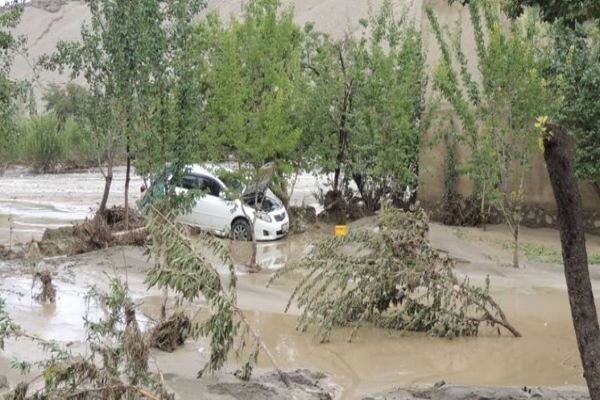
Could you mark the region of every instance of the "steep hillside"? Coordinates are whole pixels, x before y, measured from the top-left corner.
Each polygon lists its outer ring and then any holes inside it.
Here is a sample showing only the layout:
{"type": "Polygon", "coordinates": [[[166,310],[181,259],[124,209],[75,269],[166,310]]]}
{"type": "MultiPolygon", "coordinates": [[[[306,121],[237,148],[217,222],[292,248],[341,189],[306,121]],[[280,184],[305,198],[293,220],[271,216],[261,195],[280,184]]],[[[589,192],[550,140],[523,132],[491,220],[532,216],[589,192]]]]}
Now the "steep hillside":
{"type": "MultiPolygon", "coordinates": [[[[89,18],[89,13],[83,1],[55,0],[31,0],[26,8],[17,32],[28,37],[27,55],[18,57],[15,61],[12,74],[14,78],[29,79],[36,76],[36,93],[38,97],[49,82],[66,82],[70,77],[42,71],[34,71],[35,60],[43,54],[52,52],[60,40],[78,40],[81,24],[89,18]]],[[[310,21],[314,22],[317,28],[338,38],[348,34],[355,34],[359,28],[359,19],[368,15],[370,7],[379,8],[384,0],[283,0],[284,4],[294,7],[297,21],[301,24],[310,21]]],[[[217,10],[225,19],[230,15],[240,15],[242,0],[209,0],[207,10],[217,10]]],[[[413,18],[420,22],[422,0],[394,0],[395,7],[400,12],[408,7],[413,18]]]]}

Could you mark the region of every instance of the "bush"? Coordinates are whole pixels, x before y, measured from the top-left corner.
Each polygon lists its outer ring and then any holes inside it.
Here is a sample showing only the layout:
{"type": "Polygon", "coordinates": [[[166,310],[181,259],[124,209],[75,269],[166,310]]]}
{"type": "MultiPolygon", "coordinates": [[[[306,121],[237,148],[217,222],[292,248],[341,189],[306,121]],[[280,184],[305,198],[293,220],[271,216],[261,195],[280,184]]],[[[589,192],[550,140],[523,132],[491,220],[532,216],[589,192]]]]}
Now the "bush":
{"type": "Polygon", "coordinates": [[[65,154],[65,142],[62,136],[62,132],[59,128],[59,121],[55,115],[51,114],[48,115],[32,118],[26,128],[23,159],[31,164],[34,169],[41,172],[47,172],[53,170],[60,162],[63,158],[65,154]]]}
{"type": "Polygon", "coordinates": [[[95,155],[89,132],[81,123],[72,118],[68,118],[65,122],[62,131],[62,136],[64,137],[65,149],[65,157],[64,161],[65,165],[71,168],[81,168],[88,167],[96,162],[95,155]]]}

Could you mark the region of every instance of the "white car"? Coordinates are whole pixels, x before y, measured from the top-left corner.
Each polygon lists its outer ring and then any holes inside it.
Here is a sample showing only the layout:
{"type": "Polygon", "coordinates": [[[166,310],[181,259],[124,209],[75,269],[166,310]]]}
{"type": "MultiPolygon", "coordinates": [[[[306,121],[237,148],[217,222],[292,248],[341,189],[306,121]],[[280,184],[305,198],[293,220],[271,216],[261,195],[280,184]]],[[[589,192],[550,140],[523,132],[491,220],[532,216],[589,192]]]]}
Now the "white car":
{"type": "Polygon", "coordinates": [[[191,213],[183,214],[178,217],[180,222],[198,227],[203,230],[212,232],[220,236],[229,236],[236,240],[251,241],[254,234],[257,241],[266,241],[275,240],[283,237],[289,232],[289,221],[288,214],[281,200],[277,198],[267,186],[269,181],[260,181],[258,185],[249,184],[247,189],[242,192],[241,199],[227,199],[229,190],[223,181],[200,165],[192,165],[187,167],[180,187],[176,187],[176,192],[181,193],[194,189],[206,193],[195,198],[191,213]],[[258,207],[254,207],[255,198],[258,198],[258,207]],[[253,233],[251,225],[256,220],[253,233]],[[256,188],[258,188],[258,195],[256,195],[256,188]]]}

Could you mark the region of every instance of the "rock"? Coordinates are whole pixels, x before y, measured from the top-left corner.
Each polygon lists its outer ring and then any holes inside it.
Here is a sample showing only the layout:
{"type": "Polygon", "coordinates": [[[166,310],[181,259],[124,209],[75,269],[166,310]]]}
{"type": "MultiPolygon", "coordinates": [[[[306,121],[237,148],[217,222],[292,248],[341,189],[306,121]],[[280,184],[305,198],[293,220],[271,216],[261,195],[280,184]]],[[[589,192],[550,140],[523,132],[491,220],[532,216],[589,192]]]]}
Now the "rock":
{"type": "Polygon", "coordinates": [[[544,389],[540,388],[534,389],[525,387],[521,388],[499,387],[457,386],[450,386],[444,385],[440,387],[404,389],[402,388],[382,394],[372,395],[363,398],[363,400],[371,399],[400,400],[419,400],[423,399],[436,400],[523,400],[537,398],[553,400],[589,400],[589,396],[584,387],[579,390],[562,390],[544,389]]]}
{"type": "Polygon", "coordinates": [[[206,390],[206,398],[211,399],[229,399],[233,398],[237,399],[258,400],[329,400],[333,399],[333,390],[326,382],[326,375],[303,369],[285,372],[291,385],[288,388],[282,381],[278,374],[274,372],[254,378],[247,382],[238,380],[229,382],[223,380],[217,383],[207,385],[206,390]]]}
{"type": "Polygon", "coordinates": [[[35,8],[39,8],[51,13],[55,13],[60,11],[61,7],[67,3],[67,0],[31,0],[29,5],[35,8]]]}
{"type": "Polygon", "coordinates": [[[539,389],[535,389],[531,392],[530,397],[531,398],[543,398],[544,396],[543,391],[542,393],[539,389]]]}
{"type": "Polygon", "coordinates": [[[442,380],[437,382],[434,385],[435,388],[439,388],[447,384],[446,383],[444,380],[442,380]]]}

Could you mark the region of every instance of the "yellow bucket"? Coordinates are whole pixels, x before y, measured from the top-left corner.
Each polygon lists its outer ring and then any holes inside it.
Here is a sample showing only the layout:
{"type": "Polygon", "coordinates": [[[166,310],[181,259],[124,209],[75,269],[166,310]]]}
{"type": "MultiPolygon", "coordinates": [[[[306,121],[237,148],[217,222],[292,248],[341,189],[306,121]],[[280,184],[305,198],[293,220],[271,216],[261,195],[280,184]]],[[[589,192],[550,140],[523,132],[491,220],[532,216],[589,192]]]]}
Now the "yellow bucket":
{"type": "Polygon", "coordinates": [[[336,225],[335,228],[335,232],[336,236],[340,237],[346,235],[348,231],[348,229],[347,225],[336,225]]]}

